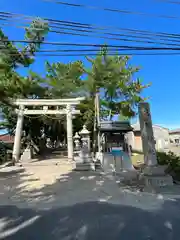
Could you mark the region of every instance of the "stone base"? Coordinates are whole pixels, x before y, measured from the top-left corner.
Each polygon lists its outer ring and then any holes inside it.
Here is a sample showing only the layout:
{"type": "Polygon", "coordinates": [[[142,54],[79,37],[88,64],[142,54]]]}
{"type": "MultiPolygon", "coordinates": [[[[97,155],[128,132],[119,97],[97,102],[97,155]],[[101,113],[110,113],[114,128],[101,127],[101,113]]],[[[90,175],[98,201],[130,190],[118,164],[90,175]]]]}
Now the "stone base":
{"type": "Polygon", "coordinates": [[[144,176],[143,179],[144,177],[144,182],[145,186],[150,187],[160,187],[173,186],[173,180],[171,176],[170,175],[167,175],[163,176],[144,176]]]}
{"type": "Polygon", "coordinates": [[[167,167],[165,166],[148,166],[143,169],[142,174],[141,176],[144,182],[145,186],[150,187],[160,187],[173,186],[173,180],[171,176],[166,174],[165,171],[167,167]]]}
{"type": "Polygon", "coordinates": [[[162,166],[159,165],[155,166],[148,166],[144,167],[142,171],[144,175],[151,176],[156,176],[154,175],[160,176],[164,176],[165,174],[166,176],[165,171],[167,168],[167,166],[162,166]]]}
{"type": "Polygon", "coordinates": [[[138,180],[138,172],[136,170],[132,171],[128,170],[124,170],[116,172],[113,174],[116,176],[116,180],[125,184],[130,184],[135,181],[136,183],[138,180]]]}
{"type": "Polygon", "coordinates": [[[88,162],[90,163],[76,163],[76,165],[75,170],[78,171],[95,171],[95,164],[92,162],[88,162]]]}

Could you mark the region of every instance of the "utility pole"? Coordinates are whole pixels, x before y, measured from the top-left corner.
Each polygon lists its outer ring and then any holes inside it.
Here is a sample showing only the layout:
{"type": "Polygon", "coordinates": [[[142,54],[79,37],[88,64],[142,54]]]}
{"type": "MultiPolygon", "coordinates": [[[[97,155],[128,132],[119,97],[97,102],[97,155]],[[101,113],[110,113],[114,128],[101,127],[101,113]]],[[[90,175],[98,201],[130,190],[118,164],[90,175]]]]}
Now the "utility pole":
{"type": "Polygon", "coordinates": [[[94,139],[93,148],[94,157],[95,157],[97,150],[98,147],[98,153],[100,150],[100,136],[98,128],[100,120],[99,111],[99,94],[97,91],[94,97],[94,129],[93,133],[94,131],[94,134],[93,141],[94,139]]]}
{"type": "Polygon", "coordinates": [[[96,96],[95,94],[94,101],[94,122],[93,137],[93,149],[94,159],[96,157],[96,153],[97,141],[97,111],[96,108],[97,108],[96,104],[97,106],[96,101],[96,96]]]}
{"type": "Polygon", "coordinates": [[[96,95],[96,102],[95,100],[96,104],[96,109],[95,107],[96,111],[96,117],[97,121],[96,128],[98,125],[97,139],[98,151],[99,153],[101,148],[100,145],[101,144],[100,137],[100,133],[99,129],[100,123],[100,105],[99,92],[97,92],[96,95]]]}

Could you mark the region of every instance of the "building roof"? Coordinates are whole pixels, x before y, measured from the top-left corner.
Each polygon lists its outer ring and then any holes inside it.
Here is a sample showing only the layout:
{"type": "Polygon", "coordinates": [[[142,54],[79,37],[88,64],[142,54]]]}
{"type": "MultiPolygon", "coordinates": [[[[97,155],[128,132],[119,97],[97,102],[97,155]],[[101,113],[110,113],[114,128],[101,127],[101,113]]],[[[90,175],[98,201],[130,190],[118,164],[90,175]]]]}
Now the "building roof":
{"type": "MultiPolygon", "coordinates": [[[[133,131],[140,131],[140,123],[138,122],[132,125],[133,131]]],[[[153,127],[158,128],[165,129],[169,131],[169,129],[161,126],[159,125],[153,124],[153,127]]]]}
{"type": "Polygon", "coordinates": [[[1,135],[0,136],[0,141],[7,143],[13,143],[14,141],[14,136],[12,136],[8,134],[3,134],[1,135]]]}
{"type": "Polygon", "coordinates": [[[164,127],[156,124],[153,124],[153,127],[157,127],[163,129],[165,129],[169,131],[169,128],[164,127]]]}
{"type": "Polygon", "coordinates": [[[102,121],[101,123],[100,121],[99,130],[102,132],[128,132],[133,130],[131,126],[129,121],[102,121]]]}
{"type": "Polygon", "coordinates": [[[169,133],[171,134],[176,133],[180,133],[180,128],[178,128],[176,129],[170,130],[169,133]]]}

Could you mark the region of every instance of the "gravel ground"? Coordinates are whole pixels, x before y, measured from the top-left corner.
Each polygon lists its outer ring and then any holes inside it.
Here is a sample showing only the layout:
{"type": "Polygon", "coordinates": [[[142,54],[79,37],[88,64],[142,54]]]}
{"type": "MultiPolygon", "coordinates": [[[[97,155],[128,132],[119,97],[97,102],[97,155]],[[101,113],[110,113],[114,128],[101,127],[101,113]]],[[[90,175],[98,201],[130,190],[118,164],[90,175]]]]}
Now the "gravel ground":
{"type": "Polygon", "coordinates": [[[30,240],[101,240],[129,240],[133,239],[142,240],[146,239],[163,240],[180,240],[180,188],[176,187],[163,189],[159,194],[155,194],[129,189],[127,187],[119,188],[113,177],[109,175],[105,175],[98,173],[81,173],[72,171],[72,164],[58,164],[45,165],[41,164],[33,164],[25,166],[26,171],[23,173],[10,175],[6,177],[1,177],[0,182],[0,239],[15,240],[25,239],[30,240]]]}

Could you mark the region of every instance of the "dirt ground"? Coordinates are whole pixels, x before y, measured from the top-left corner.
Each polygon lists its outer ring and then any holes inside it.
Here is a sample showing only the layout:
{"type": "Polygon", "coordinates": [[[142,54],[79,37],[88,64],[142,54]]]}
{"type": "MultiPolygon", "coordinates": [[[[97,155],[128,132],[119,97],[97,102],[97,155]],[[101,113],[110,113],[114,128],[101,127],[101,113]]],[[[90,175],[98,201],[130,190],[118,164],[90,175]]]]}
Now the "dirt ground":
{"type": "Polygon", "coordinates": [[[22,183],[18,186],[23,188],[23,190],[32,191],[30,190],[44,188],[45,186],[54,184],[59,180],[64,177],[65,174],[68,174],[73,171],[74,167],[75,167],[74,163],[68,162],[68,160],[66,159],[56,160],[58,159],[50,159],[52,160],[33,161],[35,162],[27,163],[23,163],[22,165],[25,169],[26,174],[22,173],[20,174],[22,183]]]}

